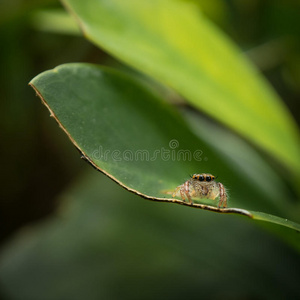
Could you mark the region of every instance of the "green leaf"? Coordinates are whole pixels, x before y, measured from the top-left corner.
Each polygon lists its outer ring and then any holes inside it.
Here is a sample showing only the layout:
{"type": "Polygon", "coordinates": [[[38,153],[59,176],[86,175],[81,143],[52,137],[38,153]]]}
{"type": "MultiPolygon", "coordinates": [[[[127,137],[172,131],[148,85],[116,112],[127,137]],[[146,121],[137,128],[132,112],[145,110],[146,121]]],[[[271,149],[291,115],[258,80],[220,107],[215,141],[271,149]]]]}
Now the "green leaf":
{"type": "Polygon", "coordinates": [[[254,212],[253,210],[252,215],[253,219],[256,220],[269,222],[280,225],[284,226],[300,231],[300,225],[294,222],[292,222],[287,219],[280,218],[276,216],[274,216],[260,212],[256,211],[254,212]]]}
{"type": "MultiPolygon", "coordinates": [[[[41,74],[32,80],[31,84],[57,122],[86,160],[96,168],[128,190],[150,200],[169,202],[190,206],[191,204],[168,196],[167,192],[172,191],[186,180],[190,174],[205,170],[214,174],[218,174],[222,181],[232,189],[231,207],[242,202],[244,207],[250,206],[263,207],[266,202],[265,196],[259,190],[255,190],[246,177],[242,177],[220,158],[210,146],[192,133],[187,125],[175,110],[147,88],[132,78],[118,72],[88,64],[66,64],[41,74]]],[[[204,209],[222,213],[234,213],[253,217],[251,212],[246,210],[233,208],[221,209],[206,204],[194,203],[192,207],[204,209]]],[[[274,204],[273,208],[267,199],[269,211],[279,211],[274,204]]],[[[289,222],[288,227],[297,228],[289,222]]],[[[272,223],[272,218],[264,218],[272,223]]]]}
{"type": "Polygon", "coordinates": [[[263,221],[272,223],[287,227],[295,230],[300,232],[300,224],[287,220],[289,219],[284,219],[273,215],[260,212],[251,211],[252,217],[255,220],[263,221]]]}
{"type": "Polygon", "coordinates": [[[223,34],[192,5],[180,0],[155,0],[151,1],[139,0],[113,0],[109,1],[101,0],[96,1],[92,0],[63,0],[63,2],[79,23],[86,37],[118,58],[173,88],[185,97],[191,104],[230,127],[275,157],[293,171],[300,175],[299,144],[299,132],[296,124],[285,106],[259,73],[247,60],[230,40],[223,34]]]}

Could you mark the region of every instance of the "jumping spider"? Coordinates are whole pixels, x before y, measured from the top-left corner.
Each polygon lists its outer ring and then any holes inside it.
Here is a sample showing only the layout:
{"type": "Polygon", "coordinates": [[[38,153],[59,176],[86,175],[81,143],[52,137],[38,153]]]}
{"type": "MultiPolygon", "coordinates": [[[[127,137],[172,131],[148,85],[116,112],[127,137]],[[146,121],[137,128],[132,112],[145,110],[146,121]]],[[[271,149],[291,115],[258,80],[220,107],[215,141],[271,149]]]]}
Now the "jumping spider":
{"type": "Polygon", "coordinates": [[[192,198],[193,197],[212,199],[213,200],[219,197],[218,209],[219,207],[227,208],[227,195],[226,190],[223,184],[219,182],[214,181],[216,177],[210,174],[203,173],[201,174],[195,174],[191,176],[191,178],[181,185],[176,188],[172,196],[174,197],[179,196],[185,201],[187,198],[191,204],[193,203],[192,198]]]}

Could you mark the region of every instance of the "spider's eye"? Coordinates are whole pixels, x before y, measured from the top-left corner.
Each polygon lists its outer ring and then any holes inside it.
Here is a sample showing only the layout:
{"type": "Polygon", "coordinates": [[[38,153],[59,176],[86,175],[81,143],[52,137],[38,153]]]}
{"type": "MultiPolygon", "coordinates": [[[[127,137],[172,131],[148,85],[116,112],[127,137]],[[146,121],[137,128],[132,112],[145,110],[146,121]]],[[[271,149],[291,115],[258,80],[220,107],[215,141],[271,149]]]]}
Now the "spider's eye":
{"type": "Polygon", "coordinates": [[[206,181],[209,182],[211,181],[211,176],[206,176],[206,181]]]}
{"type": "Polygon", "coordinates": [[[204,176],[203,175],[199,175],[198,178],[199,181],[204,181],[204,176]]]}

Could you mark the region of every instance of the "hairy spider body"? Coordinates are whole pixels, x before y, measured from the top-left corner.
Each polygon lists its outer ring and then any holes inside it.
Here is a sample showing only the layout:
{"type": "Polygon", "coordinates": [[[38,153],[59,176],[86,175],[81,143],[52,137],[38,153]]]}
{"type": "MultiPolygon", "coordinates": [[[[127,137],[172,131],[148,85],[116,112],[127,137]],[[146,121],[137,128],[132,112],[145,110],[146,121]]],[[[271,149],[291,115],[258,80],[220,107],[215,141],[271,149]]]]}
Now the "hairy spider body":
{"type": "Polygon", "coordinates": [[[193,203],[192,198],[203,198],[215,200],[218,196],[219,198],[218,208],[219,207],[227,208],[227,193],[225,188],[223,184],[215,181],[215,176],[205,173],[200,174],[194,174],[191,178],[181,185],[176,188],[172,196],[175,197],[181,197],[184,202],[187,198],[190,203],[193,203]]]}

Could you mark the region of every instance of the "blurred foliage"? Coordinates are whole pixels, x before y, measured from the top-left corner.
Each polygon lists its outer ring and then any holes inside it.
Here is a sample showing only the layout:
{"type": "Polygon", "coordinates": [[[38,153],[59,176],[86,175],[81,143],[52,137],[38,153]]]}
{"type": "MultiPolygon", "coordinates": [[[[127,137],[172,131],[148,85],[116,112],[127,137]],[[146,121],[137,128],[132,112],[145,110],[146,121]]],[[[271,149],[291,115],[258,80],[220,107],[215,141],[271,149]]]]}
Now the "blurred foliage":
{"type": "Polygon", "coordinates": [[[299,269],[300,265],[299,255],[257,227],[250,220],[240,217],[214,214],[210,212],[195,210],[181,206],[143,201],[139,197],[125,191],[115,183],[90,169],[81,179],[77,181],[59,197],[63,204],[55,217],[33,228],[27,228],[4,250],[1,265],[0,276],[4,293],[17,300],[42,299],[48,300],[115,299],[295,299],[299,296],[298,283],[300,279],[299,269]]]}
{"type": "MultiPolygon", "coordinates": [[[[33,95],[27,84],[37,74],[62,63],[78,61],[106,64],[125,68],[106,54],[79,37],[51,32],[40,31],[33,14],[37,10],[56,9],[62,7],[57,1],[33,0],[5,0],[0,2],[0,26],[1,46],[0,50],[1,130],[1,168],[0,215],[2,248],[1,259],[3,299],[26,299],[23,294],[18,294],[18,289],[27,295],[27,299],[45,299],[45,290],[56,299],[76,299],[74,295],[83,295],[90,299],[107,298],[146,298],[146,294],[171,298],[203,295],[212,298],[299,298],[299,255],[285,245],[245,220],[164,204],[148,203],[120,190],[116,184],[108,182],[95,172],[87,178],[82,172],[90,168],[82,162],[74,148],[33,95]],[[37,222],[29,228],[17,231],[22,226],[53,213],[57,206],[62,204],[69,216],[60,221],[53,217],[45,222],[37,222]],[[74,188],[58,197],[73,182],[74,188]],[[77,176],[83,176],[82,182],[74,181],[77,176]],[[39,234],[43,230],[49,231],[49,235],[39,234]],[[61,280],[55,281],[59,274],[63,275],[61,280]],[[102,202],[100,196],[107,195],[102,202]]],[[[300,125],[300,50],[299,1],[246,1],[230,0],[215,2],[204,11],[216,23],[242,48],[264,73],[289,108],[300,125]]],[[[276,167],[281,180],[289,188],[284,171],[276,167]]],[[[200,7],[206,1],[186,0],[195,3],[200,7]]]]}

